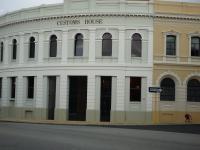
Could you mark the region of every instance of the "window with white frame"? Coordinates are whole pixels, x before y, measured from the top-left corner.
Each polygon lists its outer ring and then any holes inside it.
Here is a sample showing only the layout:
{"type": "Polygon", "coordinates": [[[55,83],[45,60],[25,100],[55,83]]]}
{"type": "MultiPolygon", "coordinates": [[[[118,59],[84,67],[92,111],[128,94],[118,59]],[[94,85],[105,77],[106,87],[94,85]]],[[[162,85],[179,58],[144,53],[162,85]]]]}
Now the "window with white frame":
{"type": "Polygon", "coordinates": [[[177,36],[175,35],[166,35],[166,55],[169,56],[176,56],[177,52],[177,36]]]}
{"type": "Polygon", "coordinates": [[[29,58],[35,58],[35,38],[34,37],[30,37],[29,42],[29,58]]]}
{"type": "Polygon", "coordinates": [[[140,34],[138,33],[136,33],[132,35],[131,44],[131,56],[134,57],[141,57],[142,53],[142,38],[140,34]]]}
{"type": "Polygon", "coordinates": [[[102,37],[102,56],[112,56],[112,35],[109,33],[104,33],[102,37]]]}
{"type": "Polygon", "coordinates": [[[57,57],[57,36],[56,35],[52,35],[50,38],[50,44],[49,42],[50,46],[49,53],[49,57],[57,57]]]}
{"type": "Polygon", "coordinates": [[[12,60],[16,60],[17,56],[17,41],[18,40],[14,39],[12,41],[12,60]]]}
{"type": "Polygon", "coordinates": [[[76,33],[74,44],[75,45],[74,48],[74,56],[83,56],[83,35],[79,33],[77,35],[76,33]]]}
{"type": "Polygon", "coordinates": [[[191,56],[195,56],[200,57],[200,37],[198,36],[192,36],[191,39],[191,56]]]}
{"type": "Polygon", "coordinates": [[[3,56],[4,48],[4,44],[5,43],[1,42],[0,47],[0,62],[3,62],[3,56]]]}

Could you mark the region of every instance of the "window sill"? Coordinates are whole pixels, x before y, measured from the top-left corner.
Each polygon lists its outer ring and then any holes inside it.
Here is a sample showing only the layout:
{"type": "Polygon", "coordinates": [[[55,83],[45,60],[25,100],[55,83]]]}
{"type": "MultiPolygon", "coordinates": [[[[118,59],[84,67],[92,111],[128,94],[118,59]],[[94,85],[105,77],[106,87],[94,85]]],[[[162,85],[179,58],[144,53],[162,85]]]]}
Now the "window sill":
{"type": "Polygon", "coordinates": [[[15,98],[12,98],[9,100],[14,102],[15,100],[15,98]]]}
{"type": "Polygon", "coordinates": [[[169,58],[177,58],[177,56],[175,55],[167,55],[164,57],[169,58]]]}

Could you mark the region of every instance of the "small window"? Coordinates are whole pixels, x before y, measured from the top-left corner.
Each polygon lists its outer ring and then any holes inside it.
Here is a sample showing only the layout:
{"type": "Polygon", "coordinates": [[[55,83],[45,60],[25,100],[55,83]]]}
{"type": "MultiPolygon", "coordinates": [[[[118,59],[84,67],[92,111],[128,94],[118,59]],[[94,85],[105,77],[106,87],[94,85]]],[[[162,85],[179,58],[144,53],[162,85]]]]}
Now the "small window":
{"type": "Polygon", "coordinates": [[[1,46],[0,55],[0,61],[3,62],[3,58],[4,46],[3,42],[1,42],[1,46]]]}
{"type": "Polygon", "coordinates": [[[141,78],[139,77],[130,77],[130,101],[141,101],[141,78]]]}
{"type": "Polygon", "coordinates": [[[166,55],[168,55],[175,56],[176,54],[176,36],[174,35],[167,35],[166,44],[166,55]]]}
{"type": "Polygon", "coordinates": [[[74,56],[83,56],[83,35],[81,34],[76,34],[75,39],[75,45],[74,49],[75,47],[74,52],[74,56]]]}
{"type": "Polygon", "coordinates": [[[102,56],[112,56],[112,35],[109,33],[105,33],[102,38],[102,56]]]}
{"type": "Polygon", "coordinates": [[[13,39],[12,44],[12,59],[15,60],[16,60],[17,54],[17,40],[15,39],[13,39]]]}
{"type": "Polygon", "coordinates": [[[134,57],[141,57],[142,53],[142,38],[140,34],[136,33],[132,35],[131,46],[131,56],[134,57]]]}
{"type": "Polygon", "coordinates": [[[191,40],[191,56],[200,56],[200,37],[192,37],[191,40]]]}
{"type": "Polygon", "coordinates": [[[200,81],[196,79],[193,79],[189,80],[189,81],[187,85],[187,101],[196,102],[200,102],[200,81]]]}
{"type": "Polygon", "coordinates": [[[162,92],[160,94],[160,100],[163,101],[175,101],[175,84],[173,80],[169,78],[166,78],[162,80],[161,83],[162,92]]]}
{"type": "Polygon", "coordinates": [[[0,98],[2,98],[2,78],[0,78],[0,98]]]}
{"type": "Polygon", "coordinates": [[[29,76],[31,77],[27,77],[27,81],[29,82],[27,82],[28,86],[27,84],[28,89],[26,90],[28,90],[27,93],[27,98],[32,99],[34,98],[34,76],[29,76]]]}
{"type": "Polygon", "coordinates": [[[56,35],[52,35],[50,38],[50,52],[49,56],[52,57],[57,57],[57,36],[56,35]]]}
{"type": "Polygon", "coordinates": [[[11,77],[11,91],[10,95],[11,93],[11,98],[14,99],[15,97],[16,83],[16,77],[11,77]]]}
{"type": "Polygon", "coordinates": [[[31,37],[29,43],[29,58],[35,58],[35,38],[33,37],[31,37]]]}

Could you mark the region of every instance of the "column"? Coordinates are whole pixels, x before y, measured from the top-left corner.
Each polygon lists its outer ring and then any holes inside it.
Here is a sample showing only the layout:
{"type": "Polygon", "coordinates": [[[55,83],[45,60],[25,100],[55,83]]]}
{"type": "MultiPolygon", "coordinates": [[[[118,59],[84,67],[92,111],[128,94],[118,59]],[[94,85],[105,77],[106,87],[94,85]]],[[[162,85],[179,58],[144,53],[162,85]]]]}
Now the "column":
{"type": "Polygon", "coordinates": [[[153,54],[154,56],[153,51],[153,30],[149,30],[148,43],[148,64],[152,66],[153,66],[153,54]]]}
{"type": "Polygon", "coordinates": [[[114,113],[115,117],[115,122],[124,122],[125,120],[125,75],[120,75],[118,76],[117,77],[117,91],[116,104],[115,115],[114,113]]]}
{"type": "Polygon", "coordinates": [[[96,56],[95,51],[95,46],[96,38],[95,33],[95,29],[90,29],[89,33],[90,31],[90,33],[89,37],[90,35],[89,40],[89,62],[95,62],[95,54],[96,56]]]}
{"type": "Polygon", "coordinates": [[[67,48],[68,42],[68,31],[63,31],[62,38],[62,54],[61,52],[62,56],[62,62],[66,62],[67,60],[67,55],[68,49],[67,51],[68,46],[67,48]]]}
{"type": "Polygon", "coordinates": [[[87,92],[87,109],[86,120],[89,121],[97,121],[97,111],[95,105],[96,101],[95,103],[95,92],[96,94],[95,89],[96,89],[95,86],[95,75],[89,75],[87,81],[88,79],[87,92]]]}
{"type": "Polygon", "coordinates": [[[1,112],[0,117],[5,118],[9,117],[8,116],[9,102],[8,94],[9,88],[8,83],[9,85],[8,79],[7,77],[3,77],[2,80],[2,95],[1,102],[2,100],[1,105],[1,112]]]}
{"type": "Polygon", "coordinates": [[[16,92],[16,101],[15,99],[16,103],[15,114],[17,119],[23,119],[24,116],[23,111],[24,99],[23,95],[24,91],[23,85],[24,87],[23,78],[22,76],[18,76],[17,78],[16,76],[16,90],[15,88],[16,92]]]}
{"type": "Polygon", "coordinates": [[[56,90],[57,95],[60,95],[55,97],[60,97],[56,100],[58,100],[57,103],[55,116],[56,120],[63,121],[65,121],[66,120],[68,116],[67,114],[68,110],[67,111],[68,106],[67,108],[68,103],[67,98],[67,76],[63,74],[63,76],[62,74],[59,78],[58,76],[56,81],[58,82],[56,83],[58,87],[59,86],[56,90]]]}
{"type": "Polygon", "coordinates": [[[119,63],[124,63],[125,57],[125,30],[123,29],[119,29],[119,48],[118,57],[119,63]]]}
{"type": "Polygon", "coordinates": [[[4,47],[4,54],[3,58],[4,56],[3,61],[4,65],[7,65],[9,61],[9,56],[8,58],[9,54],[9,42],[7,37],[5,38],[4,47]]]}
{"type": "Polygon", "coordinates": [[[19,50],[19,54],[18,58],[19,60],[19,64],[23,64],[24,62],[24,36],[22,33],[20,36],[19,50]]]}
{"type": "Polygon", "coordinates": [[[44,47],[44,33],[42,32],[39,33],[39,37],[38,44],[39,42],[38,56],[38,61],[39,63],[43,63],[43,59],[44,47]]]}
{"type": "Polygon", "coordinates": [[[35,106],[35,119],[38,120],[46,119],[46,113],[45,115],[46,111],[44,105],[43,106],[44,100],[46,103],[46,100],[44,96],[45,95],[44,90],[44,82],[43,77],[42,75],[38,75],[36,78],[36,91],[35,106]]]}

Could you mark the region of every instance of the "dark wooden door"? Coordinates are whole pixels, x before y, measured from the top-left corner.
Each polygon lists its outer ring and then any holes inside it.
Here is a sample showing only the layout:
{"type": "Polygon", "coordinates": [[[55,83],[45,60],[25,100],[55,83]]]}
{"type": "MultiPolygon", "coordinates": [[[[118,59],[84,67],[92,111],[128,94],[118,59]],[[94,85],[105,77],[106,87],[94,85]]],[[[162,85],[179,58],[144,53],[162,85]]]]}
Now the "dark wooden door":
{"type": "Polygon", "coordinates": [[[110,121],[110,117],[111,105],[111,91],[112,81],[112,77],[101,77],[101,97],[100,112],[100,121],[110,121]]]}
{"type": "Polygon", "coordinates": [[[73,76],[69,78],[70,85],[69,90],[69,120],[84,121],[86,120],[86,114],[87,96],[87,77],[83,76],[73,76]]]}
{"type": "Polygon", "coordinates": [[[48,93],[49,93],[48,96],[48,100],[49,98],[48,103],[48,119],[50,120],[54,120],[55,105],[56,93],[56,76],[51,76],[53,77],[48,77],[48,86],[49,84],[48,90],[49,88],[48,93]]]}

